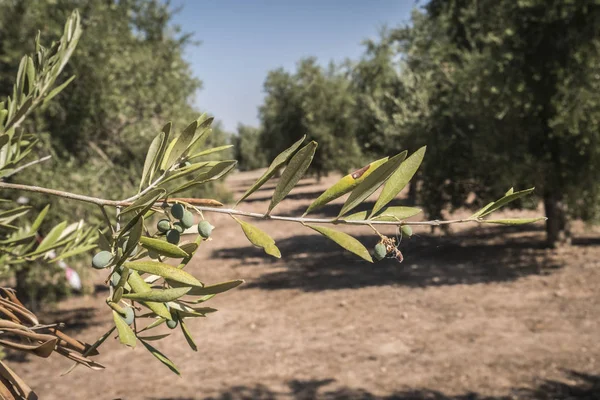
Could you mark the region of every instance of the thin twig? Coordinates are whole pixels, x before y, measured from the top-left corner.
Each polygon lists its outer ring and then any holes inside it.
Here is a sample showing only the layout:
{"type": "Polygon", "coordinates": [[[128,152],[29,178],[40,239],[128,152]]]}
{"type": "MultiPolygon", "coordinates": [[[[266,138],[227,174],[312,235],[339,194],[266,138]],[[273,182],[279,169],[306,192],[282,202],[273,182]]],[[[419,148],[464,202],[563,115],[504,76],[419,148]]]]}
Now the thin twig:
{"type": "Polygon", "coordinates": [[[48,160],[53,156],[49,155],[33,161],[29,163],[23,165],[19,167],[14,170],[9,174],[3,177],[2,180],[5,180],[10,177],[18,173],[27,168],[37,164],[40,163],[44,162],[48,160]]]}
{"type": "MultiPolygon", "coordinates": [[[[242,211],[230,208],[223,208],[204,206],[195,206],[198,211],[240,216],[258,219],[284,221],[300,223],[330,224],[337,225],[360,225],[397,226],[402,225],[425,226],[436,226],[460,223],[474,222],[481,223],[483,220],[476,218],[445,220],[417,221],[388,221],[366,220],[347,220],[336,218],[317,218],[291,217],[272,215],[242,211]]],[[[111,200],[76,194],[58,190],[26,185],[0,182],[0,189],[11,189],[46,194],[103,206],[108,206],[120,208],[131,204],[131,200],[111,200]]],[[[155,202],[155,206],[160,207],[164,202],[155,202]]]]}

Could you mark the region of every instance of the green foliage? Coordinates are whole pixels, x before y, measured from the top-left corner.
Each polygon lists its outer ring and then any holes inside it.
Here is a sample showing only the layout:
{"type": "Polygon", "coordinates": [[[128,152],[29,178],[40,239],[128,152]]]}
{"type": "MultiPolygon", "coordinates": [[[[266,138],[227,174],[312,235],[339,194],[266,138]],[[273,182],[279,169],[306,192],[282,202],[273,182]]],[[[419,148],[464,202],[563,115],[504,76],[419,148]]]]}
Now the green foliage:
{"type": "Polygon", "coordinates": [[[261,133],[260,129],[245,125],[240,124],[237,128],[237,134],[231,137],[231,140],[235,150],[235,158],[238,162],[238,168],[242,171],[258,169],[266,166],[267,162],[267,158],[260,144],[260,137],[261,133]]]}

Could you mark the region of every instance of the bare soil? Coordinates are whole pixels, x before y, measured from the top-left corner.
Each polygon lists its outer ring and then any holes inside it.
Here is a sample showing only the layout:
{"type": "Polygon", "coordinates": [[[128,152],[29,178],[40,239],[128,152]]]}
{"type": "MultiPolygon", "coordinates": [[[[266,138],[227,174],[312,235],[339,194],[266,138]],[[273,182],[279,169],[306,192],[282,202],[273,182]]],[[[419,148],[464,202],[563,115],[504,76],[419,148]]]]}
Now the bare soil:
{"type": "MultiPolygon", "coordinates": [[[[108,368],[100,373],[80,367],[65,378],[58,375],[71,365],[62,357],[13,359],[11,364],[44,399],[324,399],[501,399],[524,398],[554,399],[579,398],[600,399],[600,234],[579,224],[574,246],[555,250],[544,249],[543,223],[524,227],[456,226],[450,235],[415,228],[415,237],[400,244],[406,261],[387,260],[371,265],[353,256],[299,224],[260,221],[255,224],[272,234],[283,254],[282,260],[273,260],[248,243],[235,221],[224,215],[207,216],[217,228],[188,268],[208,284],[243,277],[245,286],[212,299],[208,304],[220,310],[206,318],[189,321],[200,351],[191,352],[179,330],[156,345],[178,365],[183,377],[176,377],[141,347],[131,350],[109,339],[97,359],[108,368]]],[[[113,320],[104,303],[105,291],[93,296],[70,298],[45,316],[46,321],[67,321],[69,332],[91,343],[111,326],[113,320]]],[[[278,214],[298,215],[337,177],[329,177],[319,183],[306,178],[276,210],[278,214]]],[[[271,181],[239,208],[259,212],[265,211],[275,184],[271,181]]],[[[258,172],[236,174],[227,181],[237,196],[253,182],[258,172]]],[[[378,241],[369,229],[353,230],[369,248],[378,241]]],[[[322,213],[335,216],[339,202],[322,213]]],[[[94,279],[99,284],[105,278],[100,271],[94,279]]],[[[530,212],[511,212],[518,215],[534,215],[530,212]]]]}

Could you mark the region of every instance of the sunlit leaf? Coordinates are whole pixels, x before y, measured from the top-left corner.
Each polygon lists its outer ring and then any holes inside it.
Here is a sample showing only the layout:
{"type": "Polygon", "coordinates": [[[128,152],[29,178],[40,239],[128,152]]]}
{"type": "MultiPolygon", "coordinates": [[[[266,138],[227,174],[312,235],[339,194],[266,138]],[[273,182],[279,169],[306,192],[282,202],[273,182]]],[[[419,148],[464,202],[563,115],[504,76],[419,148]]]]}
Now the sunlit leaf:
{"type": "Polygon", "coordinates": [[[286,163],[305,140],[306,136],[304,136],[290,147],[279,154],[272,162],[268,168],[265,172],[244,194],[237,202],[236,205],[242,201],[257,190],[275,174],[280,167],[286,163]]]}
{"type": "MultiPolygon", "coordinates": [[[[150,287],[136,271],[131,271],[128,278],[128,282],[131,287],[133,292],[138,293],[142,293],[151,290],[150,287]]],[[[157,315],[164,318],[169,319],[171,318],[170,312],[164,304],[160,302],[144,302],[145,305],[157,315]]]]}
{"type": "Polygon", "coordinates": [[[330,202],[350,192],[370,175],[373,171],[386,162],[388,159],[387,157],[373,162],[344,177],[318,197],[308,208],[304,214],[305,215],[320,208],[330,202]]]}
{"type": "Polygon", "coordinates": [[[360,204],[372,194],[385,182],[404,160],[408,151],[404,151],[391,158],[378,168],[353,190],[340,211],[339,218],[360,204]]]}
{"type": "Polygon", "coordinates": [[[244,233],[250,242],[254,245],[258,247],[263,248],[266,253],[280,259],[281,254],[274,241],[268,234],[256,227],[244,221],[238,219],[234,217],[235,220],[239,223],[242,228],[244,233]]]}
{"type": "Polygon", "coordinates": [[[364,220],[368,219],[378,221],[400,221],[409,218],[418,214],[423,211],[419,208],[414,207],[396,206],[392,206],[390,207],[385,207],[384,209],[380,210],[378,214],[371,216],[371,213],[368,211],[363,211],[352,214],[343,218],[343,220],[351,221],[364,220]]]}
{"type": "Polygon", "coordinates": [[[396,197],[412,178],[421,164],[426,150],[425,145],[415,152],[404,161],[400,165],[391,175],[386,182],[378,199],[372,211],[373,214],[375,214],[396,197]]]}
{"type": "Polygon", "coordinates": [[[487,209],[483,213],[478,216],[483,217],[490,214],[505,205],[515,200],[527,195],[531,194],[534,190],[534,188],[524,190],[520,191],[509,194],[496,201],[487,209]]]}
{"type": "Polygon", "coordinates": [[[311,163],[317,147],[316,141],[312,141],[301,149],[292,157],[282,175],[276,187],[270,204],[268,209],[268,213],[280,202],[284,199],[287,195],[295,186],[307,170],[311,163]]]}
{"type": "Polygon", "coordinates": [[[48,249],[57,241],[67,225],[67,221],[64,221],[52,228],[50,232],[46,236],[39,245],[34,253],[41,253],[48,249]]]}
{"type": "Polygon", "coordinates": [[[181,134],[178,138],[171,151],[168,157],[167,166],[168,167],[175,163],[185,152],[193,141],[197,126],[197,120],[195,120],[185,128],[181,134]]]}
{"type": "Polygon", "coordinates": [[[118,331],[119,339],[121,343],[131,347],[135,347],[136,343],[136,337],[134,333],[130,327],[124,320],[119,313],[113,310],[113,319],[116,327],[118,331]]]}
{"type": "Polygon", "coordinates": [[[151,238],[143,236],[145,237],[141,237],[139,241],[144,248],[158,252],[158,253],[167,257],[178,258],[182,258],[190,256],[188,253],[176,245],[170,243],[160,239],[151,238]]]}
{"type": "Polygon", "coordinates": [[[345,249],[355,254],[369,262],[373,262],[368,250],[355,238],[343,232],[332,229],[314,225],[305,225],[318,232],[336,243],[345,249]]]}
{"type": "Polygon", "coordinates": [[[148,343],[143,340],[140,340],[141,342],[152,355],[165,365],[173,372],[178,375],[180,375],[180,372],[172,361],[157,349],[152,346],[148,343]]]}
{"type": "Polygon", "coordinates": [[[134,293],[124,294],[122,298],[138,301],[168,302],[178,299],[183,296],[190,291],[191,287],[179,287],[181,288],[158,289],[154,289],[147,291],[139,293],[134,293]]]}
{"type": "Polygon", "coordinates": [[[181,329],[188,344],[193,351],[197,351],[198,350],[196,345],[191,334],[191,333],[185,324],[183,320],[180,320],[179,322],[181,329]]]}
{"type": "Polygon", "coordinates": [[[200,286],[203,284],[190,274],[182,270],[167,264],[154,261],[134,261],[132,262],[126,262],[124,266],[136,271],[157,275],[176,281],[193,286],[200,286]]]}
{"type": "Polygon", "coordinates": [[[153,140],[150,145],[146,156],[143,168],[142,175],[140,182],[139,189],[140,190],[146,185],[150,172],[157,161],[157,157],[159,153],[161,145],[164,140],[165,136],[165,132],[160,132],[153,140]]]}
{"type": "MultiPolygon", "coordinates": [[[[232,281],[224,282],[212,285],[200,287],[194,286],[187,294],[191,296],[197,296],[212,295],[225,292],[234,288],[244,283],[244,280],[234,280],[232,281]]],[[[181,286],[184,284],[179,284],[173,281],[174,285],[172,286],[181,286]]]]}

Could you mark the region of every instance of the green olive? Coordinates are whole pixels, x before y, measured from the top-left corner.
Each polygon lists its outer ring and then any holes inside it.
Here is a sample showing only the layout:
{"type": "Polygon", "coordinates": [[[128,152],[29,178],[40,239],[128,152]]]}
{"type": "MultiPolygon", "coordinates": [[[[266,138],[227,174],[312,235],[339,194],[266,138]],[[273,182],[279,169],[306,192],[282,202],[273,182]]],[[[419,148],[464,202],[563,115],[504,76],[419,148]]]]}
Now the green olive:
{"type": "Polygon", "coordinates": [[[167,319],[166,324],[170,329],[175,329],[177,327],[178,323],[178,321],[176,320],[168,320],[167,319]]]}
{"type": "Polygon", "coordinates": [[[166,233],[171,227],[170,221],[167,219],[161,219],[157,224],[157,230],[162,233],[166,233]]]}
{"type": "Polygon", "coordinates": [[[214,228],[208,221],[204,220],[198,224],[198,231],[200,235],[201,236],[206,239],[210,237],[213,229],[214,228]]]}
{"type": "Polygon", "coordinates": [[[174,204],[171,208],[171,213],[174,218],[178,219],[182,219],[184,215],[185,210],[183,206],[180,204],[174,204]]]}
{"type": "Polygon", "coordinates": [[[167,231],[166,236],[167,241],[172,244],[178,244],[180,240],[180,233],[179,231],[175,229],[170,229],[172,230],[167,231]]]}
{"type": "Polygon", "coordinates": [[[124,316],[121,315],[121,316],[127,325],[131,325],[134,321],[135,317],[135,314],[133,308],[129,307],[126,307],[125,309],[126,315],[124,316]]]}
{"type": "Polygon", "coordinates": [[[95,255],[94,256],[92,260],[92,264],[93,268],[98,269],[103,269],[107,267],[111,262],[113,258],[113,257],[112,253],[108,251],[101,251],[95,255]]]}
{"type": "Polygon", "coordinates": [[[411,226],[407,225],[402,225],[401,228],[402,234],[410,238],[412,236],[413,232],[411,226]]]}
{"type": "Polygon", "coordinates": [[[383,259],[387,255],[387,251],[386,247],[383,243],[379,243],[375,246],[374,251],[374,255],[376,260],[378,261],[383,259]]]}
{"type": "Polygon", "coordinates": [[[186,210],[184,213],[183,217],[180,222],[185,229],[192,227],[194,223],[194,217],[192,213],[190,211],[186,210]]]}

